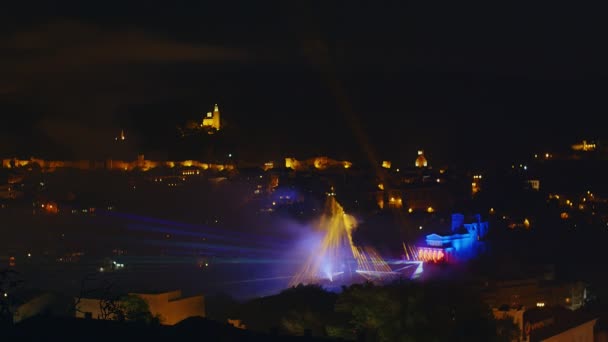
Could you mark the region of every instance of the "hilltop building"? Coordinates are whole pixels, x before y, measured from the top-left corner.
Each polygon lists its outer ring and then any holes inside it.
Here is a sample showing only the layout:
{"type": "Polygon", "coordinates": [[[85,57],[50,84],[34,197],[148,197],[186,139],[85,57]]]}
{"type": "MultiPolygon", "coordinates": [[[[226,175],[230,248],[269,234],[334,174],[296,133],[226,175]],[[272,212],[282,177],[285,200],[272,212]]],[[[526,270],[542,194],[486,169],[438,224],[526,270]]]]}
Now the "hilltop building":
{"type": "Polygon", "coordinates": [[[298,160],[294,158],[290,157],[285,158],[285,168],[294,170],[295,171],[315,170],[338,169],[349,169],[353,164],[349,161],[342,161],[336,160],[325,156],[321,156],[302,160],[298,160]]]}
{"type": "Polygon", "coordinates": [[[585,141],[587,140],[584,140],[580,143],[574,144],[571,146],[572,150],[577,151],[583,151],[587,152],[591,151],[595,151],[597,146],[595,145],[597,144],[590,142],[592,143],[585,141]]]}
{"type": "Polygon", "coordinates": [[[220,115],[220,111],[217,103],[214,106],[213,112],[207,112],[206,116],[203,119],[201,123],[201,127],[205,129],[207,129],[208,134],[212,134],[218,131],[220,131],[221,126],[220,115]]]}
{"type": "Polygon", "coordinates": [[[422,150],[418,150],[418,156],[415,161],[415,167],[420,168],[424,168],[428,167],[428,162],[425,156],[424,155],[424,151],[422,150]]]}

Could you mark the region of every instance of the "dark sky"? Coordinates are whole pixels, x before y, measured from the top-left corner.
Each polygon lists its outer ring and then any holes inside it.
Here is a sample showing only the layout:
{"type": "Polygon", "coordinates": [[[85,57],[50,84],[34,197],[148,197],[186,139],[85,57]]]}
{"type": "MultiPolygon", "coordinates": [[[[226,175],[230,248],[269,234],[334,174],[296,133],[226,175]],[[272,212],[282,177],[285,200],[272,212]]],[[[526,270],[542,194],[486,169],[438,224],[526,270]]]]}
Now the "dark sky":
{"type": "Polygon", "coordinates": [[[175,132],[175,125],[200,116],[218,102],[230,128],[242,138],[236,141],[247,158],[253,158],[252,146],[259,146],[267,156],[291,154],[302,159],[319,153],[338,158],[373,158],[412,162],[417,148],[424,148],[432,162],[481,159],[569,145],[580,139],[602,139],[605,134],[601,124],[606,108],[606,78],[608,74],[605,9],[578,2],[508,2],[402,1],[329,1],[312,2],[292,1],[166,1],[162,2],[92,1],[14,1],[0,10],[0,112],[4,121],[0,129],[0,154],[43,154],[60,149],[78,158],[92,151],[102,153],[122,126],[127,129],[138,151],[160,149],[175,132]]]}

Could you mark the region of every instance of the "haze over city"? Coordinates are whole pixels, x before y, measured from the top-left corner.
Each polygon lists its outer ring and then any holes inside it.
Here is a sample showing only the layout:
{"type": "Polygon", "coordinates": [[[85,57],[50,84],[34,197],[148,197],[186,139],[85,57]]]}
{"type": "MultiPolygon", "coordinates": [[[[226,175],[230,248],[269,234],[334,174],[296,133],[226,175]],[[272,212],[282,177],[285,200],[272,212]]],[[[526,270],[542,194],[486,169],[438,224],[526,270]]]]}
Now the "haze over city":
{"type": "Polygon", "coordinates": [[[65,340],[78,340],[84,331],[103,341],[120,333],[123,339],[194,340],[202,336],[219,340],[419,341],[440,340],[518,341],[605,340],[608,335],[608,281],[601,256],[608,232],[608,152],[604,122],[608,50],[601,44],[606,32],[603,8],[561,3],[468,3],[315,1],[275,2],[69,2],[9,3],[0,12],[0,163],[0,322],[14,339],[41,340],[46,335],[65,340]]]}

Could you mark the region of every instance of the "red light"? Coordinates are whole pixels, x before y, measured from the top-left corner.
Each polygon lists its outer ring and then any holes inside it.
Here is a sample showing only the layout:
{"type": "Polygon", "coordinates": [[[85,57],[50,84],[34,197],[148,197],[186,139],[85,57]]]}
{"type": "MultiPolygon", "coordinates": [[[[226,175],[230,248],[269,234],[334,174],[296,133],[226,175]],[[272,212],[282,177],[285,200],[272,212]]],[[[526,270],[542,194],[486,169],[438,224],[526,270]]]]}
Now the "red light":
{"type": "Polygon", "coordinates": [[[446,255],[444,251],[440,249],[422,248],[419,251],[419,260],[427,262],[437,262],[442,261],[445,259],[446,255]]]}

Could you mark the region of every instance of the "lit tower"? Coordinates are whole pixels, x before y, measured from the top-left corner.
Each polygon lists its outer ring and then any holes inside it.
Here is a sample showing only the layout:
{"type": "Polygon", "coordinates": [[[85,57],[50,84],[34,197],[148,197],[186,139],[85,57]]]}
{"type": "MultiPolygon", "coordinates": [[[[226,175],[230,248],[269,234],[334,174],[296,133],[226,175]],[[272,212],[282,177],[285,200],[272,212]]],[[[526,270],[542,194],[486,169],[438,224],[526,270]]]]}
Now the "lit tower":
{"type": "Polygon", "coordinates": [[[212,127],[216,129],[218,132],[220,129],[220,113],[219,108],[217,104],[214,105],[213,118],[212,127]]]}
{"type": "MultiPolygon", "coordinates": [[[[203,119],[202,126],[207,128],[211,128],[215,130],[215,131],[219,131],[220,129],[220,113],[219,108],[217,104],[216,105],[215,103],[213,112],[207,112],[206,116],[203,119]]],[[[208,132],[211,133],[212,131],[208,132]]]]}
{"type": "Polygon", "coordinates": [[[419,168],[427,167],[428,165],[427,159],[425,158],[423,150],[418,150],[418,156],[415,161],[415,166],[419,168]]]}

